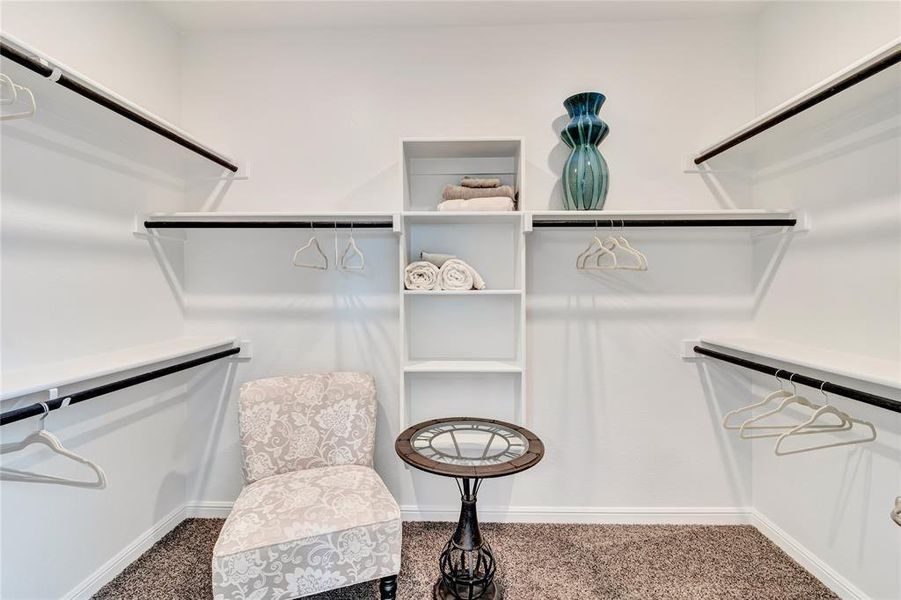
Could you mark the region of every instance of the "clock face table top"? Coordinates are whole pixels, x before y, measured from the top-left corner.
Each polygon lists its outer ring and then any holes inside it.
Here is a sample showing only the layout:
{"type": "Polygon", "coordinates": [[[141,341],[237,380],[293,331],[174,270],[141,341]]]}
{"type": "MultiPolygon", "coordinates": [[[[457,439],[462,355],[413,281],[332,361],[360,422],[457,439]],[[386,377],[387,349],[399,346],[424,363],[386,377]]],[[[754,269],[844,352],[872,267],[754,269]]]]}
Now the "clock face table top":
{"type": "Polygon", "coordinates": [[[544,455],[544,446],[537,436],[525,428],[499,420],[464,417],[454,417],[426,421],[412,426],[399,435],[395,444],[396,452],[402,460],[415,468],[438,475],[450,477],[480,479],[507,476],[527,469],[538,463],[544,455]]]}

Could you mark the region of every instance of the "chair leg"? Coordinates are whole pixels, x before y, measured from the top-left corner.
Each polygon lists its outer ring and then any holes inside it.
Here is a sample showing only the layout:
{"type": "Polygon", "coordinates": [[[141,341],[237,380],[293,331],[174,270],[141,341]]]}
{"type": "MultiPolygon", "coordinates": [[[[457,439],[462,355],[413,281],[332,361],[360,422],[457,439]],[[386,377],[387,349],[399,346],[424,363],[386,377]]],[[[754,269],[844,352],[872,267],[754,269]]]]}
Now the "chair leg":
{"type": "Polygon", "coordinates": [[[380,595],[381,600],[396,600],[397,596],[397,576],[394,575],[381,578],[379,583],[380,595]]]}

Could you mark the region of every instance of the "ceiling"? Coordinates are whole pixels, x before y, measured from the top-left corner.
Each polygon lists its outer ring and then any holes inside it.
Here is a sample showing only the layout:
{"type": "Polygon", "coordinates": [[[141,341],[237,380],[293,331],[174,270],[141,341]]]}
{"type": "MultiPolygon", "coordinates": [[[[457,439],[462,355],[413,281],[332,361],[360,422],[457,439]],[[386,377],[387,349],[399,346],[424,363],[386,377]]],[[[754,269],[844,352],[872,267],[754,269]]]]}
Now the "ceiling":
{"type": "Polygon", "coordinates": [[[650,0],[413,0],[279,0],[254,1],[236,0],[153,0],[148,3],[176,28],[185,32],[198,31],[277,28],[431,27],[521,25],[533,24],[685,19],[755,15],[767,3],[763,0],[672,0],[668,1],[650,0]]]}

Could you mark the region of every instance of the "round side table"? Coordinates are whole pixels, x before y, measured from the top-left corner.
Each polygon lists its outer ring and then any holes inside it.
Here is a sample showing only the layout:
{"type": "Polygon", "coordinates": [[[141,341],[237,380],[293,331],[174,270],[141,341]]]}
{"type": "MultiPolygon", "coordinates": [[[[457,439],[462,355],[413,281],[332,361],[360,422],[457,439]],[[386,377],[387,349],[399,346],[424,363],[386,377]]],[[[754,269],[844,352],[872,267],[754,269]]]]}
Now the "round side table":
{"type": "Polygon", "coordinates": [[[490,546],[480,533],[477,515],[477,494],[483,479],[506,476],[526,470],[539,462],[544,454],[544,447],[539,438],[525,428],[499,420],[459,417],[430,420],[412,426],[398,436],[394,447],[400,458],[412,467],[437,475],[455,478],[461,495],[461,510],[457,528],[438,558],[441,574],[434,587],[433,595],[436,600],[498,600],[503,596],[495,581],[496,557],[490,546]]]}

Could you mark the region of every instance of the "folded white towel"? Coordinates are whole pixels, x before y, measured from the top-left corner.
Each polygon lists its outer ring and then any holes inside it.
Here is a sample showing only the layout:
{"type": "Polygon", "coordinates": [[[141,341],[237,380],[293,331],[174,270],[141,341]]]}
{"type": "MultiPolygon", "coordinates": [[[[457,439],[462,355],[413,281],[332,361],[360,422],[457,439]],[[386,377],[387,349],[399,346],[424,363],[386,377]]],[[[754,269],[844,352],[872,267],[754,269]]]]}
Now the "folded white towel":
{"type": "Polygon", "coordinates": [[[484,178],[468,176],[463,176],[460,183],[463,187],[480,188],[492,188],[499,187],[502,181],[498,178],[484,178]]]}
{"type": "Polygon", "coordinates": [[[437,207],[438,211],[513,211],[514,207],[513,199],[506,197],[484,197],[465,200],[447,200],[440,203],[437,207]]]}
{"type": "Polygon", "coordinates": [[[431,253],[422,251],[421,254],[421,260],[429,262],[440,268],[443,264],[449,260],[458,258],[454,255],[437,253],[431,253]]]}
{"type": "Polygon", "coordinates": [[[481,290],[485,288],[485,282],[476,270],[465,262],[458,259],[451,259],[444,263],[439,272],[438,277],[438,284],[440,289],[445,290],[481,290]]]}
{"type": "Polygon", "coordinates": [[[433,290],[437,288],[439,274],[439,270],[437,266],[430,262],[424,261],[417,261],[410,264],[405,268],[404,281],[405,289],[412,290],[433,290]]]}
{"type": "Polygon", "coordinates": [[[442,200],[455,200],[462,199],[467,200],[475,198],[494,197],[502,196],[514,199],[516,196],[513,187],[508,185],[503,185],[498,187],[484,188],[474,188],[462,186],[445,185],[442,191],[442,200]]]}

